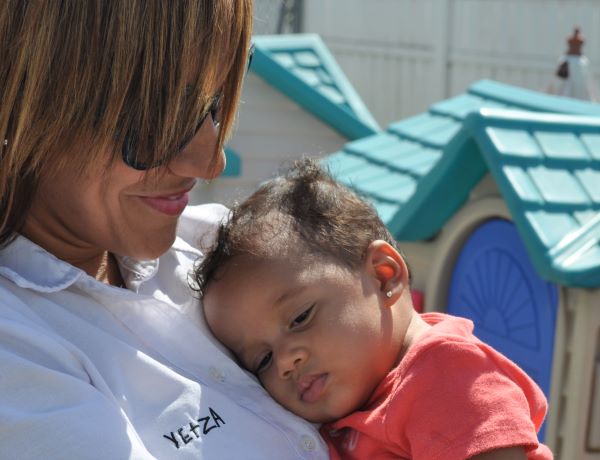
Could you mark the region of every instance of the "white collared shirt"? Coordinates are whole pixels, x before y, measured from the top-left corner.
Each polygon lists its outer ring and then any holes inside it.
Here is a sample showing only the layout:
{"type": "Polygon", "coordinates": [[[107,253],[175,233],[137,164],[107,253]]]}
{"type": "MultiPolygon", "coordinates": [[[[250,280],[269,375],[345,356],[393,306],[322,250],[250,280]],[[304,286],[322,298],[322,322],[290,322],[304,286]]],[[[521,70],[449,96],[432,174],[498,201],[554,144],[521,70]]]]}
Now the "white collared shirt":
{"type": "Polygon", "coordinates": [[[169,252],[157,260],[142,263],[125,258],[119,260],[123,276],[129,289],[120,289],[100,283],[81,270],[56,258],[22,236],[0,251],[0,459],[103,459],[326,459],[327,450],[315,427],[288,412],[272,400],[254,378],[235,364],[230,356],[206,329],[198,302],[190,293],[187,276],[200,252],[185,241],[196,243],[203,234],[205,242],[210,240],[226,209],[218,205],[189,207],[181,218],[180,235],[169,252]]]}

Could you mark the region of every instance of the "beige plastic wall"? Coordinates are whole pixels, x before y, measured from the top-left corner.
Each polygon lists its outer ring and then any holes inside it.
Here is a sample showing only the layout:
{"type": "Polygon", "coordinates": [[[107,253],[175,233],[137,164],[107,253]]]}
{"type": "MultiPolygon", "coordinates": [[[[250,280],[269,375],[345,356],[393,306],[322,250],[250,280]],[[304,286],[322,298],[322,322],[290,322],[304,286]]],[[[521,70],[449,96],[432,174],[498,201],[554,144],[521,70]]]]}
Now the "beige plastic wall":
{"type": "Polygon", "coordinates": [[[600,290],[562,289],[556,336],[553,369],[551,404],[548,420],[548,442],[558,460],[600,460],[600,290]]]}

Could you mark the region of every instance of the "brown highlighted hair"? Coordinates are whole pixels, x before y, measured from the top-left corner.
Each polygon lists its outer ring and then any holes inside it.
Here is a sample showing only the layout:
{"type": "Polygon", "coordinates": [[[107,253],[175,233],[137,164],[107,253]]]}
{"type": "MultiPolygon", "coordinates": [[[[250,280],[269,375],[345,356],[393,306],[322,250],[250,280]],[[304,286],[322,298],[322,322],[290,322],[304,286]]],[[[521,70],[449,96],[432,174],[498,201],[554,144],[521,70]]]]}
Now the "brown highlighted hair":
{"type": "Polygon", "coordinates": [[[176,153],[176,147],[194,128],[214,97],[214,88],[221,87],[224,103],[219,116],[221,124],[217,149],[221,149],[230,132],[244,76],[251,33],[252,0],[2,0],[0,8],[0,247],[7,244],[22,227],[40,179],[67,164],[73,165],[81,170],[106,168],[112,159],[120,157],[122,144],[128,131],[136,133],[141,148],[153,163],[166,162],[176,153]]]}
{"type": "Polygon", "coordinates": [[[336,181],[313,160],[305,159],[295,163],[289,172],[264,184],[245,201],[231,209],[229,219],[221,225],[215,242],[195,268],[193,289],[204,295],[209,284],[225,270],[232,259],[241,256],[247,256],[263,259],[290,255],[290,248],[299,249],[301,254],[310,254],[339,264],[351,270],[358,269],[371,242],[382,239],[397,249],[397,243],[370,204],[343,185],[336,181]]]}

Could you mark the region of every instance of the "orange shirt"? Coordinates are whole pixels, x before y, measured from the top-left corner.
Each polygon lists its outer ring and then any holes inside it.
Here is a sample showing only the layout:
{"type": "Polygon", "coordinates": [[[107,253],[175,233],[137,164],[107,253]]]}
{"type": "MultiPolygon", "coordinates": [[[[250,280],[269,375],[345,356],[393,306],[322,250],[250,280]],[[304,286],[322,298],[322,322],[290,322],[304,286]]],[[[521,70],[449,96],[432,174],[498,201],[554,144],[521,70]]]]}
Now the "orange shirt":
{"type": "Polygon", "coordinates": [[[542,424],[547,408],[545,397],[537,385],[514,363],[472,335],[473,325],[471,321],[438,313],[427,313],[420,316],[432,327],[413,344],[397,367],[393,369],[379,385],[365,407],[337,421],[322,427],[321,432],[329,444],[331,459],[388,459],[461,460],[480,453],[504,447],[524,446],[530,459],[553,459],[552,453],[546,446],[538,442],[536,434],[542,424]]]}

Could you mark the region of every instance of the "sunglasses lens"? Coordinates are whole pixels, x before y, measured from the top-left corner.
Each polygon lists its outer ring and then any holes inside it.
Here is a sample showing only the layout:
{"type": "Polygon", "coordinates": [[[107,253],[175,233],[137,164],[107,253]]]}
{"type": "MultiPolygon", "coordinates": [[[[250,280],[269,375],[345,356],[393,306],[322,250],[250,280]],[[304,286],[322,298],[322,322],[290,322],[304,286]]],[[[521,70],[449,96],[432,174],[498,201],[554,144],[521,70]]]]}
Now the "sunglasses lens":
{"type": "Polygon", "coordinates": [[[245,70],[249,71],[251,67],[252,62],[255,51],[255,45],[253,44],[251,44],[248,54],[247,65],[247,69],[245,70]]]}
{"type": "Polygon", "coordinates": [[[223,94],[219,92],[215,97],[210,107],[209,112],[211,116],[212,121],[215,127],[219,127],[220,123],[219,117],[221,109],[222,104],[223,94]]]}
{"type": "MultiPolygon", "coordinates": [[[[122,157],[124,162],[129,166],[137,170],[145,170],[157,167],[162,165],[165,161],[152,162],[152,158],[148,155],[144,155],[139,148],[137,136],[133,133],[129,133],[124,141],[122,149],[122,157]]],[[[205,114],[200,119],[193,132],[184,138],[179,144],[177,150],[179,154],[196,135],[201,128],[209,114],[215,127],[218,127],[220,123],[218,118],[221,107],[222,93],[218,93],[213,99],[205,114]]]]}

